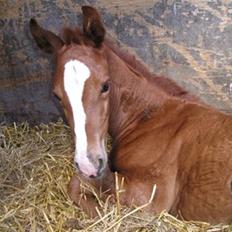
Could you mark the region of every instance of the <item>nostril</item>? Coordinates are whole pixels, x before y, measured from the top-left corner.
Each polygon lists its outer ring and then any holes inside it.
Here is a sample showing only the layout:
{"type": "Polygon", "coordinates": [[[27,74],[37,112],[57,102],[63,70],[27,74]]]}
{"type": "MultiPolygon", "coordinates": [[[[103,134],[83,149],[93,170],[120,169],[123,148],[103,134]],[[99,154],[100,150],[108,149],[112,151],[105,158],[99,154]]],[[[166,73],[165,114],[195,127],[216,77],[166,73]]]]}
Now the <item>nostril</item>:
{"type": "Polygon", "coordinates": [[[79,168],[79,166],[77,162],[75,162],[75,165],[78,170],[79,168]]]}
{"type": "Polygon", "coordinates": [[[103,159],[100,158],[98,161],[99,161],[99,165],[98,170],[100,171],[103,167],[103,159]]]}

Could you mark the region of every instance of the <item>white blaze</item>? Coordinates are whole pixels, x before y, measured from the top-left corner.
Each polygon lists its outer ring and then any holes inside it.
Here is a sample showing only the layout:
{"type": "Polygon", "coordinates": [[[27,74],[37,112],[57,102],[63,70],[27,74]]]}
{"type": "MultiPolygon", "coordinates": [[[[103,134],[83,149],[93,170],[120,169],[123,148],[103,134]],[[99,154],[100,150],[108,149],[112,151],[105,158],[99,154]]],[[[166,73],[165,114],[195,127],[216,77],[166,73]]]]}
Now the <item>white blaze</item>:
{"type": "Polygon", "coordinates": [[[75,141],[75,147],[76,147],[74,160],[77,162],[82,172],[88,175],[95,175],[96,171],[92,164],[89,160],[87,156],[87,137],[85,128],[86,120],[86,116],[83,105],[82,98],[85,84],[86,80],[90,77],[90,71],[88,67],[83,63],[77,60],[71,60],[65,64],[64,69],[64,88],[70,102],[72,110],[74,123],[75,141]]]}

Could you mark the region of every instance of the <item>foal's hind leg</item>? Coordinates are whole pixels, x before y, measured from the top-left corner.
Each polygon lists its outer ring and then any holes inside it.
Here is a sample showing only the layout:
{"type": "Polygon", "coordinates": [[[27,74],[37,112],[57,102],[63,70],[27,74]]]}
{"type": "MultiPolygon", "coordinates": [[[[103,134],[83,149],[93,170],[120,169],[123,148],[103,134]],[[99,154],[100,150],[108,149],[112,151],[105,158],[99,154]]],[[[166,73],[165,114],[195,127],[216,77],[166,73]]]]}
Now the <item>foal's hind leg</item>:
{"type": "Polygon", "coordinates": [[[182,191],[178,208],[182,216],[186,219],[197,220],[201,220],[213,223],[232,223],[232,158],[230,154],[223,156],[224,154],[213,155],[208,152],[204,157],[200,157],[199,161],[192,167],[188,180],[182,191]]]}
{"type": "Polygon", "coordinates": [[[114,181],[113,174],[109,170],[103,179],[86,179],[83,177],[75,175],[72,177],[68,186],[68,193],[71,199],[78,206],[90,217],[92,218],[97,216],[98,215],[96,209],[96,208],[100,209],[100,205],[98,200],[96,196],[100,198],[100,200],[105,200],[114,190],[113,191],[114,185],[114,181]]]}

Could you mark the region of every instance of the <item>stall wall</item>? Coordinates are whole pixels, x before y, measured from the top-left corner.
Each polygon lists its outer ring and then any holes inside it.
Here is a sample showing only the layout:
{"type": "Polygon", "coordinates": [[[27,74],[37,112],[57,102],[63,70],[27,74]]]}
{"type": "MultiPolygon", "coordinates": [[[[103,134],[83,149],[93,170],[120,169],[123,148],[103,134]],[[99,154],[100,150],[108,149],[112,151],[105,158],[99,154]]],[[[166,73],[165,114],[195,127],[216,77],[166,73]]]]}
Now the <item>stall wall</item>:
{"type": "Polygon", "coordinates": [[[71,26],[80,25],[81,19],[80,5],[89,5],[94,6],[100,11],[107,29],[108,36],[118,41],[121,47],[133,53],[155,73],[164,75],[174,80],[191,92],[199,97],[209,104],[223,111],[232,112],[232,1],[207,0],[203,1],[195,0],[178,1],[164,0],[148,0],[144,1],[138,0],[131,1],[119,0],[91,0],[87,1],[81,0],[52,0],[48,1],[42,0],[34,1],[24,0],[18,1],[10,0],[0,1],[0,122],[27,121],[35,123],[54,121],[63,114],[56,99],[51,93],[51,80],[54,69],[51,57],[38,49],[29,32],[28,23],[31,17],[36,18],[40,24],[58,34],[63,26],[71,26]]]}

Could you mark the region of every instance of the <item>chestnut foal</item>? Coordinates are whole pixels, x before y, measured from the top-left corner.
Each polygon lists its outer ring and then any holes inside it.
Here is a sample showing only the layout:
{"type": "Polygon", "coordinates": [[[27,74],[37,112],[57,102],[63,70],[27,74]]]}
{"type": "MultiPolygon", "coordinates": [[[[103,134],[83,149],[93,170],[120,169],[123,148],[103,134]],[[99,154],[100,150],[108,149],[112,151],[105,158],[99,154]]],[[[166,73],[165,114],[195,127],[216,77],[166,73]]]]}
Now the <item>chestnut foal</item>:
{"type": "Polygon", "coordinates": [[[105,30],[98,13],[93,7],[83,6],[83,32],[77,29],[65,29],[63,39],[39,26],[35,20],[31,18],[30,25],[31,33],[40,48],[46,52],[54,54],[56,59],[56,71],[54,81],[54,92],[61,100],[68,122],[74,133],[75,141],[75,164],[79,172],[78,177],[74,174],[69,185],[69,193],[72,200],[92,216],[96,215],[95,208],[97,202],[90,192],[86,193],[87,199],[81,198],[81,179],[87,181],[100,191],[110,190],[104,195],[114,193],[114,171],[118,172],[120,178],[124,178],[124,191],[121,195],[121,203],[129,206],[136,205],[142,205],[148,202],[153,186],[158,186],[154,198],[147,210],[157,213],[166,210],[174,215],[179,215],[188,220],[201,220],[213,223],[228,223],[232,221],[232,117],[217,111],[200,103],[174,84],[166,79],[159,78],[154,81],[149,73],[126,55],[119,51],[109,42],[104,42],[105,30]],[[113,138],[112,150],[109,155],[109,161],[106,153],[105,142],[107,130],[113,138]]]}

